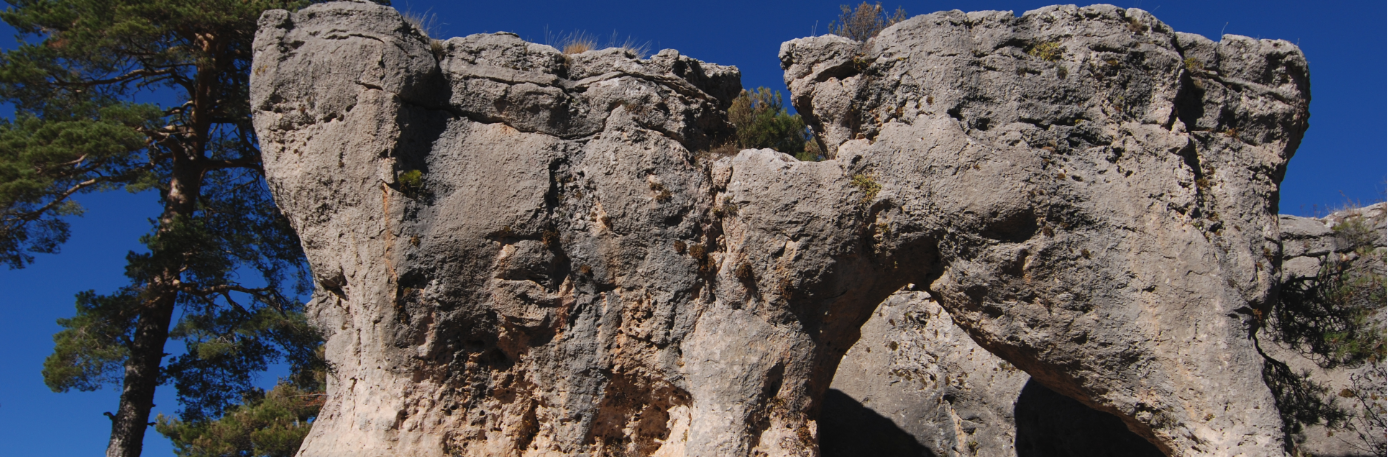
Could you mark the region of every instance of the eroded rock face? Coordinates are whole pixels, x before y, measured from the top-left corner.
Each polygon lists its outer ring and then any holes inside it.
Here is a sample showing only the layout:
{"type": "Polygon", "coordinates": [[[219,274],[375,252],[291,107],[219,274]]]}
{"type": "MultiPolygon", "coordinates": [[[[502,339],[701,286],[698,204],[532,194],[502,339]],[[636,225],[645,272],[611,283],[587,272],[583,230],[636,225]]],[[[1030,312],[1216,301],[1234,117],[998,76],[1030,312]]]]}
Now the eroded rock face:
{"type": "MultiPolygon", "coordinates": [[[[965,331],[955,325],[949,314],[928,293],[906,289],[894,294],[881,304],[861,329],[862,338],[844,355],[830,387],[888,419],[935,455],[1017,456],[1014,406],[1020,393],[1030,378],[1026,373],[975,344],[965,331]]],[[[842,438],[855,443],[838,453],[826,448],[825,457],[850,456],[862,446],[857,435],[842,438]]],[[[839,432],[826,427],[820,432],[824,440],[832,441],[839,432]]],[[[824,418],[843,415],[827,403],[824,418]]]]}
{"type": "Polygon", "coordinates": [[[320,289],[308,309],[328,334],[329,399],[300,455],[515,455],[519,454],[796,455],[816,453],[820,404],[842,356],[879,303],[909,283],[928,291],[972,339],[1053,390],[1115,415],[1158,447],[1174,455],[1280,455],[1281,427],[1248,333],[1248,319],[1267,305],[1277,249],[1276,184],[1306,125],[1307,75],[1301,52],[1287,42],[1228,36],[1218,43],[1175,32],[1138,9],[1053,7],[1025,14],[941,12],[897,24],[866,45],[828,36],[788,42],[780,54],[797,108],[811,118],[838,159],[811,164],[771,150],[748,150],[730,158],[702,159],[695,153],[728,134],[723,111],[740,86],[737,69],[698,62],[668,50],[644,60],[616,49],[567,56],[503,33],[431,42],[389,8],[363,3],[332,3],[262,16],[252,78],[252,103],[272,191],[299,232],[320,289]]]}
{"type": "Polygon", "coordinates": [[[1123,418],[1128,426],[1170,454],[1280,454],[1280,428],[1271,398],[1259,380],[1262,362],[1249,339],[1250,318],[1269,305],[1278,250],[1275,204],[1278,178],[1306,126],[1307,72],[1299,51],[1287,42],[1227,36],[1219,43],[1172,31],[1143,11],[1099,6],[1046,8],[1015,17],[1007,13],[936,13],[899,23],[864,45],[833,36],[798,40],[783,44],[781,56],[795,105],[820,123],[827,147],[852,174],[870,177],[881,186],[868,211],[868,228],[889,265],[937,263],[937,275],[918,278],[981,347],[1020,367],[1051,389],[1123,418]],[[894,254],[917,244],[927,245],[938,258],[894,254]]]}
{"type": "MultiPolygon", "coordinates": [[[[878,455],[913,455],[896,449],[919,447],[918,455],[1055,456],[1161,455],[1159,451],[1129,431],[1117,418],[1052,392],[976,344],[928,294],[908,287],[887,298],[862,327],[860,340],[844,355],[830,388],[843,399],[826,401],[821,436],[823,456],[852,456],[877,443],[911,442],[878,455]],[[881,417],[874,434],[851,428],[861,415],[881,417]],[[832,428],[827,421],[835,417],[850,418],[842,428],[832,428]],[[882,439],[894,432],[904,438],[882,439]]],[[[1280,304],[1256,335],[1267,358],[1264,379],[1286,398],[1278,403],[1294,448],[1309,455],[1366,456],[1383,454],[1385,430],[1380,419],[1384,403],[1384,361],[1336,358],[1318,346],[1316,331],[1345,331],[1337,319],[1354,320],[1356,306],[1366,306],[1364,329],[1382,328],[1385,302],[1355,303],[1382,297],[1364,289],[1383,287],[1386,205],[1381,203],[1369,207],[1349,209],[1320,218],[1279,216],[1282,246],[1280,304]],[[1324,421],[1342,415],[1330,425],[1324,421]]]]}

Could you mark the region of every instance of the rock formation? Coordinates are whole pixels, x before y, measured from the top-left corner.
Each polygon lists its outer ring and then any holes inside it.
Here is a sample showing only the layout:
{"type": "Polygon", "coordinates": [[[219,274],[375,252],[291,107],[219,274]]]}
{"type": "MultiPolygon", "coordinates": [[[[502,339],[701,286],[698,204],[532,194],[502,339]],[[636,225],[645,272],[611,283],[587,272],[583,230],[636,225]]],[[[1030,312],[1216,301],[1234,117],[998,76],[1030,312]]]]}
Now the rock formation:
{"type": "Polygon", "coordinates": [[[1128,430],[1118,417],[1092,409],[1047,389],[1014,366],[978,347],[927,292],[904,290],[889,297],[862,328],[862,337],[845,355],[832,382],[830,394],[844,396],[839,402],[825,401],[821,430],[822,453],[827,457],[863,455],[859,450],[885,440],[831,423],[832,418],[862,416],[865,409],[890,421],[877,428],[897,429],[926,452],[904,453],[896,449],[871,455],[957,455],[1039,457],[1163,456],[1154,446],[1128,430]]]}
{"type": "Polygon", "coordinates": [[[1322,218],[1281,217],[1284,263],[1280,299],[1257,336],[1262,350],[1271,360],[1264,374],[1269,384],[1280,398],[1279,405],[1296,448],[1309,455],[1378,456],[1388,452],[1388,433],[1385,429],[1385,376],[1384,344],[1385,312],[1385,258],[1388,205],[1381,203],[1367,207],[1339,211],[1322,218]],[[1327,427],[1327,419],[1336,422],[1327,427]]]}
{"type": "Polygon", "coordinates": [[[251,96],[271,190],[299,233],[319,288],[308,310],[328,335],[329,399],[299,455],[517,455],[521,454],[812,455],[817,451],[821,407],[836,367],[878,305],[908,284],[930,294],[972,340],[1053,391],[1120,418],[1127,427],[1170,455],[1281,455],[1283,430],[1249,329],[1271,304],[1278,273],[1277,184],[1307,125],[1308,73],[1301,51],[1285,41],[1226,36],[1219,42],[1175,32],[1145,12],[1108,6],[1044,8],[1024,14],[944,12],[912,18],[863,43],[832,36],[786,42],[780,56],[795,104],[836,159],[807,163],[768,149],[718,158],[699,153],[729,134],[724,111],[740,87],[737,69],[703,63],[668,49],[645,60],[619,48],[571,55],[503,33],[432,41],[388,7],[344,1],[264,14],[256,37],[251,96]]]}
{"type": "MultiPolygon", "coordinates": [[[[926,292],[908,287],[885,300],[861,329],[862,336],[841,361],[830,388],[847,395],[848,400],[891,420],[934,455],[1017,456],[1013,445],[1017,440],[1013,407],[1030,376],[975,344],[965,331],[956,326],[948,313],[926,292]]],[[[855,455],[851,450],[863,448],[861,434],[844,434],[824,421],[851,415],[840,410],[856,406],[846,401],[841,404],[826,402],[821,437],[824,455],[830,457],[855,455]],[[835,452],[834,441],[844,441],[845,452],[835,452]]]]}
{"type": "MultiPolygon", "coordinates": [[[[915,455],[1044,456],[1161,455],[1156,449],[1127,430],[1116,417],[1090,409],[1028,380],[1029,376],[975,344],[928,293],[907,288],[886,299],[861,329],[861,338],[844,356],[835,375],[821,421],[821,446],[826,457],[859,455],[861,450],[879,443],[892,443],[891,455],[913,455],[901,449],[919,449],[915,455]],[[870,433],[851,428],[866,414],[884,419],[870,433]],[[902,436],[894,440],[881,438],[893,430],[902,436]],[[831,418],[846,418],[841,426],[830,425],[831,418]]],[[[1334,427],[1321,422],[1299,424],[1305,432],[1293,434],[1296,448],[1310,455],[1361,456],[1381,455],[1384,445],[1383,408],[1384,361],[1333,364],[1304,344],[1292,344],[1296,331],[1273,322],[1260,329],[1258,337],[1269,358],[1288,365],[1293,374],[1312,373],[1308,380],[1323,389],[1307,393],[1346,414],[1334,427]]],[[[1385,203],[1338,212],[1320,219],[1281,215],[1282,264],[1282,309],[1293,305],[1304,283],[1323,280],[1343,264],[1359,283],[1351,287],[1381,288],[1384,275],[1385,203]]],[[[1366,328],[1381,327],[1385,303],[1379,300],[1366,328]]],[[[1328,316],[1288,308],[1286,316],[1325,321],[1328,316]]],[[[1295,416],[1290,410],[1308,405],[1278,405],[1284,415],[1295,416]]],[[[1286,390],[1304,386],[1282,386],[1286,390]]]]}

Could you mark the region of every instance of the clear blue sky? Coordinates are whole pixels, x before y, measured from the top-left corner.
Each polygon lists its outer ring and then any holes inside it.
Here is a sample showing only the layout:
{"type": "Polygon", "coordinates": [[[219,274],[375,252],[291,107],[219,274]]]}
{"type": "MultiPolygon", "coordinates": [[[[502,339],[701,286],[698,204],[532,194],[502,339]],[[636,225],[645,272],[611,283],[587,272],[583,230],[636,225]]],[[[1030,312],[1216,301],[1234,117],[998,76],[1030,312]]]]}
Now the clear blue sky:
{"type": "MultiPolygon", "coordinates": [[[[1141,1],[1118,2],[1119,6],[1144,8],[1179,31],[1198,33],[1217,40],[1222,33],[1288,40],[1301,46],[1310,64],[1312,85],[1311,126],[1282,183],[1281,212],[1306,215],[1353,201],[1366,204],[1384,199],[1386,164],[1385,61],[1385,4],[1377,2],[1238,1],[1141,1]]],[[[123,284],[124,254],[140,248],[137,241],[158,211],[155,195],[115,192],[81,197],[89,213],[73,220],[73,235],[60,254],[41,256],[28,270],[0,270],[0,364],[0,456],[88,456],[102,453],[109,434],[109,421],[100,413],[114,410],[119,394],[114,388],[92,393],[53,394],[41,383],[41,361],[51,352],[57,319],[73,314],[73,294],[86,288],[108,293],[123,284]]],[[[669,47],[704,61],[739,66],[745,87],[765,86],[785,91],[776,54],[782,41],[824,32],[838,11],[839,1],[565,2],[462,2],[397,0],[397,9],[435,15],[435,38],[508,30],[532,41],[545,42],[546,36],[582,30],[606,38],[613,33],[651,44],[652,51],[669,47]]],[[[899,2],[912,15],[952,9],[1025,11],[1050,4],[1042,1],[899,2]]],[[[167,440],[150,429],[144,455],[164,456],[173,454],[167,440]]],[[[158,394],[156,412],[173,413],[177,407],[169,386],[158,394]]],[[[0,28],[0,46],[13,47],[10,28],[0,28]]],[[[261,384],[273,385],[274,375],[266,375],[261,384]]],[[[899,3],[883,2],[884,7],[895,8],[899,3]]]]}

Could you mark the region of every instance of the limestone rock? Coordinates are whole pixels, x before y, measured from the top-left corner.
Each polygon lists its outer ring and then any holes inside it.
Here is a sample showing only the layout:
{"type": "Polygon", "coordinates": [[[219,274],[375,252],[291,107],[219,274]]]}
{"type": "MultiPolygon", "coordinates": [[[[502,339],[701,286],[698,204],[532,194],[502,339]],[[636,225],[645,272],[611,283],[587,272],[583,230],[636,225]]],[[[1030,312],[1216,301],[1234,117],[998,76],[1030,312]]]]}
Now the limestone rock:
{"type": "MultiPolygon", "coordinates": [[[[308,309],[328,336],[327,355],[333,365],[329,401],[303,448],[303,455],[507,455],[533,449],[555,452],[745,452],[747,434],[724,431],[746,423],[730,421],[718,389],[763,391],[760,382],[680,369],[696,358],[774,363],[758,355],[784,347],[786,332],[767,325],[739,325],[732,316],[694,327],[702,309],[677,305],[707,297],[713,255],[690,256],[706,238],[710,183],[684,144],[699,144],[723,127],[721,114],[740,85],[737,69],[699,63],[669,50],[645,61],[615,49],[571,56],[500,33],[432,43],[389,8],[365,3],[331,3],[310,6],[295,14],[272,10],[262,18],[256,46],[253,104],[267,159],[267,174],[279,203],[298,230],[320,289],[308,309]],[[736,333],[761,346],[744,345],[719,333],[736,333]]],[[[725,306],[708,317],[737,312],[725,306]]],[[[762,414],[749,403],[742,415],[762,414]]]]}
{"type": "MultiPolygon", "coordinates": [[[[874,426],[906,437],[930,455],[1035,455],[1085,457],[1115,455],[1161,455],[1109,414],[1094,410],[1049,390],[975,344],[927,294],[905,288],[889,297],[861,329],[862,337],[844,356],[830,388],[843,398],[825,404],[824,418],[878,415],[882,421],[874,426]]],[[[1310,372],[1309,381],[1325,389],[1310,394],[1347,414],[1341,422],[1329,427],[1323,423],[1300,423],[1304,430],[1292,433],[1297,450],[1312,455],[1380,455],[1385,431],[1374,412],[1383,410],[1384,361],[1329,366],[1324,358],[1290,342],[1275,321],[1258,332],[1263,348],[1274,361],[1287,364],[1295,373],[1310,372]]],[[[1338,212],[1321,219],[1280,215],[1280,232],[1284,245],[1305,243],[1339,248],[1316,255],[1306,255],[1306,250],[1283,249],[1281,290],[1286,301],[1304,285],[1326,273],[1321,265],[1341,265],[1341,259],[1364,255],[1344,264],[1355,277],[1382,278],[1386,204],[1380,204],[1338,212]]],[[[825,457],[848,456],[881,438],[852,429],[837,430],[826,426],[821,433],[822,443],[839,442],[837,449],[824,444],[825,457]]],[[[1306,414],[1307,404],[1278,405],[1287,418],[1306,414]]],[[[1384,302],[1369,319],[1381,328],[1384,302]]],[[[1363,286],[1376,287],[1370,279],[1363,286]]],[[[1286,392],[1298,386],[1283,386],[1286,392]]]]}
{"type": "Polygon", "coordinates": [[[1112,414],[1147,440],[1172,455],[1280,455],[1282,429],[1248,330],[1253,314],[1269,304],[1278,246],[1275,206],[1278,181],[1306,126],[1307,69],[1300,51],[1287,42],[1230,36],[1217,43],[1172,31],[1143,11],[1108,7],[1052,7],[1024,14],[942,12],[899,23],[865,45],[825,36],[788,42],[780,53],[794,101],[838,158],[812,164],[766,149],[714,159],[697,152],[729,134],[724,112],[740,85],[737,69],[699,62],[667,49],[647,60],[618,49],[566,55],[508,34],[477,35],[434,43],[386,6],[343,2],[264,14],[256,40],[251,96],[271,190],[300,235],[319,288],[308,310],[328,336],[329,398],[300,456],[595,454],[688,455],[814,455],[822,405],[836,368],[880,303],[909,283],[929,293],[971,339],[1056,392],[1112,414]]]}
{"type": "MultiPolygon", "coordinates": [[[[887,418],[935,455],[1015,456],[1014,404],[1030,376],[975,344],[968,334],[956,326],[947,312],[924,291],[913,291],[908,288],[893,295],[881,304],[861,329],[862,337],[845,355],[830,386],[870,410],[887,418]]],[[[852,449],[861,447],[858,436],[843,436],[844,441],[855,441],[855,446],[845,446],[849,452],[834,453],[824,448],[825,457],[854,455],[852,449]]],[[[838,435],[849,435],[826,427],[821,432],[822,440],[831,440],[838,435]]],[[[832,405],[826,403],[825,418],[841,415],[832,405]]]]}
{"type": "Polygon", "coordinates": [[[1101,412],[1049,390],[1012,365],[980,348],[927,293],[906,289],[890,296],[862,328],[862,337],[844,357],[830,388],[843,398],[833,403],[826,398],[821,430],[822,451],[825,457],[864,455],[861,450],[887,440],[852,428],[831,428],[830,418],[863,416],[858,407],[884,418],[874,428],[899,433],[924,450],[913,455],[893,449],[871,455],[1000,456],[1094,457],[1101,456],[1162,456],[1159,450],[1132,432],[1115,416],[1101,412]]]}
{"type": "Polygon", "coordinates": [[[832,36],[795,40],[782,45],[781,59],[795,107],[823,132],[825,145],[852,174],[869,177],[880,187],[869,210],[875,247],[892,265],[934,263],[940,269],[917,278],[980,346],[1025,370],[1046,387],[1122,418],[1129,427],[1172,455],[1281,454],[1280,426],[1271,396],[1261,382],[1262,361],[1247,335],[1255,310],[1267,310],[1275,281],[1278,232],[1274,206],[1278,177],[1305,130],[1308,83],[1305,62],[1293,44],[1227,35],[1218,43],[1174,31],[1141,10],[1106,7],[1046,7],[1017,17],[1005,12],[944,12],[909,19],[863,44],[832,36]],[[893,255],[923,243],[920,255],[893,255]]]}

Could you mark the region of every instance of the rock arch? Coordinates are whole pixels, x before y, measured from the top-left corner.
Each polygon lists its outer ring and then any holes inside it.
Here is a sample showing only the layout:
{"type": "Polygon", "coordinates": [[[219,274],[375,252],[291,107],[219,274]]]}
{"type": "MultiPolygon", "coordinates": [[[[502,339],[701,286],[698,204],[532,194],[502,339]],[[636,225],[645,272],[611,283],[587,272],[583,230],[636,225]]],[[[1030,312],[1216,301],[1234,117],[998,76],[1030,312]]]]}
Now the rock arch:
{"type": "Polygon", "coordinates": [[[330,397],[300,455],[515,455],[528,453],[693,455],[814,454],[819,404],[838,363],[877,304],[909,283],[930,291],[976,342],[1061,393],[1123,418],[1125,424],[1171,455],[1281,454],[1281,429],[1247,330],[1268,302],[1277,249],[1276,193],[1280,177],[1306,126],[1308,91],[1305,58],[1288,42],[1228,36],[1218,43],[1173,31],[1144,12],[1107,6],[1046,8],[1024,14],[947,12],[912,18],[865,44],[828,36],[783,44],[781,59],[796,107],[814,122],[834,160],[810,164],[767,149],[718,158],[702,152],[728,134],[724,110],[740,88],[738,71],[664,51],[644,60],[618,48],[570,55],[502,33],[431,41],[389,8],[345,1],[265,14],[256,39],[251,98],[272,191],[298,231],[319,286],[309,310],[329,335],[330,397]],[[1038,43],[1057,43],[1064,52],[1043,58],[1027,51],[1038,43]]]}

